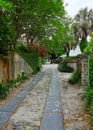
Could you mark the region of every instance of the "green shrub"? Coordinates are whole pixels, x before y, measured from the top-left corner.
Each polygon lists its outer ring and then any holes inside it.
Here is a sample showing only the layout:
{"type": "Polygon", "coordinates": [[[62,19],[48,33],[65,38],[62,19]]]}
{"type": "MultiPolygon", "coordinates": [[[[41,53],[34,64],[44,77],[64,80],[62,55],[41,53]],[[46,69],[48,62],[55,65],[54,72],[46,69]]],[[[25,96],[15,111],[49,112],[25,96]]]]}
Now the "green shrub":
{"type": "Polygon", "coordinates": [[[44,64],[46,63],[46,59],[44,58],[41,59],[43,65],[44,64]]]}
{"type": "Polygon", "coordinates": [[[55,59],[55,63],[59,63],[58,64],[62,62],[62,59],[63,58],[59,57],[55,59]]]}
{"type": "Polygon", "coordinates": [[[4,99],[7,95],[9,93],[9,89],[6,85],[0,84],[0,99],[4,99]]]}
{"type": "Polygon", "coordinates": [[[88,67],[89,71],[89,77],[88,79],[89,81],[88,80],[89,84],[88,83],[89,86],[84,89],[84,93],[85,99],[84,98],[86,108],[88,111],[89,112],[91,121],[93,122],[93,56],[90,56],[89,59],[89,69],[88,67]]]}
{"type": "Polygon", "coordinates": [[[35,74],[41,69],[42,63],[41,58],[39,56],[38,52],[34,50],[29,53],[21,53],[21,55],[23,58],[30,66],[33,70],[33,74],[35,74]]]}
{"type": "Polygon", "coordinates": [[[40,70],[42,66],[42,59],[45,59],[39,56],[42,56],[39,54],[41,54],[37,45],[36,47],[35,45],[31,47],[23,46],[18,46],[20,45],[16,46],[15,52],[16,51],[17,51],[29,65],[33,70],[33,74],[36,74],[39,70],[40,72],[40,70]]]}
{"type": "Polygon", "coordinates": [[[17,87],[16,84],[17,83],[22,82],[22,81],[27,79],[27,75],[26,74],[22,74],[22,76],[18,76],[17,79],[13,80],[12,79],[9,83],[5,84],[1,83],[3,84],[0,83],[0,99],[2,99],[6,98],[6,96],[10,93],[13,88],[17,87]]]}
{"type": "Polygon", "coordinates": [[[85,106],[90,115],[90,118],[93,123],[93,88],[91,87],[87,87],[84,89],[84,93],[85,99],[84,98],[85,106]]]}
{"type": "Polygon", "coordinates": [[[93,101],[93,88],[89,87],[87,87],[84,89],[85,101],[86,107],[89,107],[93,101]]]}
{"type": "Polygon", "coordinates": [[[93,102],[92,102],[88,110],[90,115],[92,116],[90,118],[92,123],[93,126],[93,102]]]}
{"type": "Polygon", "coordinates": [[[88,43],[86,38],[83,38],[80,43],[80,49],[82,53],[84,52],[85,48],[86,48],[88,43]]]}
{"type": "Polygon", "coordinates": [[[58,66],[58,70],[61,72],[73,72],[74,70],[72,67],[68,66],[66,62],[60,62],[58,66]]]}
{"type": "Polygon", "coordinates": [[[70,78],[69,81],[69,83],[74,84],[80,83],[81,79],[81,74],[78,72],[74,72],[70,78]]]}
{"type": "Polygon", "coordinates": [[[89,86],[93,88],[93,56],[90,56],[89,59],[89,86]]]}

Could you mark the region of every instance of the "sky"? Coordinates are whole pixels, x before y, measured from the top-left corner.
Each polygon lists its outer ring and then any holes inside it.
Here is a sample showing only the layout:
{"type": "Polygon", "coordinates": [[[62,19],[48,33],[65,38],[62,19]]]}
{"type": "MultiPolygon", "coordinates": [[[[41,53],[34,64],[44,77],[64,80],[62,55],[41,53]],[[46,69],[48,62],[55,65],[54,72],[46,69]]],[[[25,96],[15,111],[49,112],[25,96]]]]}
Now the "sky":
{"type": "Polygon", "coordinates": [[[65,3],[68,3],[68,6],[66,8],[67,11],[70,16],[73,17],[77,14],[80,9],[83,8],[88,7],[90,10],[92,8],[93,10],[93,0],[64,0],[65,3]]]}

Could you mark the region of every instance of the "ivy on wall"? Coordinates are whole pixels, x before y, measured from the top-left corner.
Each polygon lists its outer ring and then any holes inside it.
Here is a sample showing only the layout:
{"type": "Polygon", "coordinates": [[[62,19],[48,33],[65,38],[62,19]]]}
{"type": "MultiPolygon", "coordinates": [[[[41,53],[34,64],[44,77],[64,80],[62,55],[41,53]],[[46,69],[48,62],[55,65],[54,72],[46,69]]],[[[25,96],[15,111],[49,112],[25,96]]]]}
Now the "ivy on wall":
{"type": "Polygon", "coordinates": [[[90,56],[89,59],[89,66],[88,69],[89,73],[88,77],[89,75],[88,80],[89,80],[88,83],[89,81],[88,87],[85,88],[84,92],[85,98],[85,102],[86,108],[88,111],[90,115],[91,122],[93,123],[93,56],[90,56]]]}
{"type": "Polygon", "coordinates": [[[41,62],[41,58],[40,58],[37,50],[33,50],[29,53],[21,53],[21,55],[23,58],[30,66],[33,70],[33,74],[36,74],[41,68],[42,63],[41,62]]]}
{"type": "Polygon", "coordinates": [[[93,88],[93,56],[90,56],[89,59],[89,86],[93,88]]]}

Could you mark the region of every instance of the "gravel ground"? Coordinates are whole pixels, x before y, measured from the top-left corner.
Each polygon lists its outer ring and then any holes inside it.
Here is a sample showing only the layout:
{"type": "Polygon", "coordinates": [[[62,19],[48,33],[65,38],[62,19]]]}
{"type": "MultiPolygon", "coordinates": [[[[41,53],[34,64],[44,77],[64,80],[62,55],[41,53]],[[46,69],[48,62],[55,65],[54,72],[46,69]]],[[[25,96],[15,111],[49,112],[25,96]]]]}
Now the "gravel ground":
{"type": "Polygon", "coordinates": [[[93,127],[90,128],[90,124],[89,115],[86,114],[85,109],[83,97],[83,88],[82,86],[78,84],[76,85],[72,85],[68,83],[68,79],[70,78],[71,74],[67,73],[64,73],[58,72],[59,79],[60,85],[61,97],[63,112],[64,118],[64,122],[65,130],[93,130],[93,127]]]}

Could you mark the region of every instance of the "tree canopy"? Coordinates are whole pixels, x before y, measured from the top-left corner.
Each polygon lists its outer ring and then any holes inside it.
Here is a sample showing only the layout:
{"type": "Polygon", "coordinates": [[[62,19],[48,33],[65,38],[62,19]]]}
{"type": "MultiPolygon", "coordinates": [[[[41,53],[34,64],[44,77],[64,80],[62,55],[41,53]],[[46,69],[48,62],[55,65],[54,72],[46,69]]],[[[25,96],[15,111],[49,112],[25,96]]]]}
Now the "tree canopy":
{"type": "Polygon", "coordinates": [[[14,34],[15,34],[14,28],[12,24],[12,19],[11,15],[13,10],[12,9],[12,4],[9,2],[4,1],[0,0],[0,28],[1,26],[0,31],[0,54],[7,54],[7,53],[9,46],[10,45],[11,45],[14,38],[14,34]]]}
{"type": "Polygon", "coordinates": [[[0,33],[0,47],[2,47],[2,45],[5,45],[5,49],[6,48],[11,48],[11,46],[14,48],[16,44],[18,39],[24,35],[26,40],[27,40],[28,45],[30,45],[34,43],[36,44],[40,43],[44,43],[41,41],[46,41],[46,40],[50,42],[50,37],[52,37],[53,41],[56,45],[57,48],[58,48],[57,46],[61,46],[62,44],[61,39],[62,41],[62,32],[64,35],[64,30],[63,26],[64,26],[63,22],[64,22],[65,13],[64,4],[62,0],[34,0],[13,0],[7,1],[9,0],[0,0],[0,14],[1,18],[0,20],[0,24],[2,24],[2,31],[0,33]],[[10,44],[10,47],[9,46],[10,44]]]}

